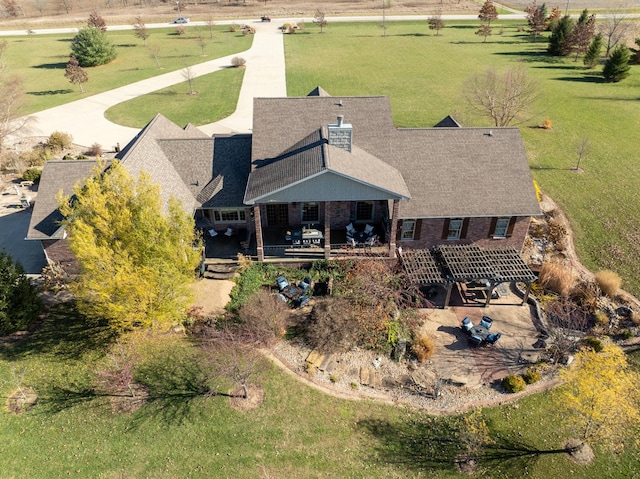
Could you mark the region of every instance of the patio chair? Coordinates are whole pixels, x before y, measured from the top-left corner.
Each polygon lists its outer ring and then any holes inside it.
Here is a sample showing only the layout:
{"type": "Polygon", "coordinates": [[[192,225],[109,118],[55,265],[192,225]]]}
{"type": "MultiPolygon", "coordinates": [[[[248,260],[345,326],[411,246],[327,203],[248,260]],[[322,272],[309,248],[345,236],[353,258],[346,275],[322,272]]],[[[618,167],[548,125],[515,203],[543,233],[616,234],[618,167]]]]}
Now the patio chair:
{"type": "Polygon", "coordinates": [[[481,320],[480,325],[488,330],[491,328],[493,321],[490,317],[486,316],[483,316],[481,320]]]}
{"type": "Polygon", "coordinates": [[[480,337],[476,335],[471,335],[468,339],[469,344],[476,347],[482,345],[483,341],[484,340],[480,337]]]}
{"type": "Polygon", "coordinates": [[[287,303],[288,303],[288,300],[283,294],[279,293],[276,295],[282,302],[287,303]]]}
{"type": "Polygon", "coordinates": [[[377,235],[372,235],[365,241],[365,245],[366,247],[370,247],[374,246],[377,240],[377,235]]]}
{"type": "Polygon", "coordinates": [[[351,247],[355,248],[357,244],[354,238],[352,237],[347,237],[347,245],[351,247]]]}
{"type": "Polygon", "coordinates": [[[299,308],[303,307],[309,303],[310,299],[310,297],[306,295],[303,295],[294,302],[295,307],[299,308]]]}
{"type": "Polygon", "coordinates": [[[304,280],[303,280],[298,283],[298,287],[302,289],[304,291],[306,291],[310,289],[310,282],[308,283],[304,280]]]}
{"type": "Polygon", "coordinates": [[[493,333],[489,334],[486,340],[487,344],[493,345],[500,339],[501,335],[501,333],[493,333]]]}
{"type": "Polygon", "coordinates": [[[347,232],[347,236],[353,236],[356,232],[356,230],[351,222],[346,227],[347,232]]]}
{"type": "Polygon", "coordinates": [[[366,225],[364,231],[364,232],[366,235],[370,235],[374,229],[374,226],[367,224],[366,225]]]}
{"type": "Polygon", "coordinates": [[[233,228],[229,227],[228,227],[224,234],[225,236],[229,237],[233,235],[234,233],[234,232],[233,228]]]}
{"type": "Polygon", "coordinates": [[[209,236],[213,238],[214,237],[218,235],[217,231],[216,230],[212,228],[213,229],[209,229],[208,232],[209,236]]]}
{"type": "Polygon", "coordinates": [[[474,326],[469,317],[465,317],[462,321],[462,323],[461,327],[465,333],[470,334],[474,326]]]}
{"type": "Polygon", "coordinates": [[[284,276],[278,276],[280,277],[276,278],[276,283],[280,291],[282,291],[289,287],[289,283],[288,282],[284,276]]]}

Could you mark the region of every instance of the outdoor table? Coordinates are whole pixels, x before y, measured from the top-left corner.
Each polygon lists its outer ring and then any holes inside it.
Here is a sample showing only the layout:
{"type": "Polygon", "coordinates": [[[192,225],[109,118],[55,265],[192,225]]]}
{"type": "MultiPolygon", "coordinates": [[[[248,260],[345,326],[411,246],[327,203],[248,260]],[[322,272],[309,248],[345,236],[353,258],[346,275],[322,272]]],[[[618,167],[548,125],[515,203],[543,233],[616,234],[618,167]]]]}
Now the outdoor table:
{"type": "Polygon", "coordinates": [[[293,301],[297,299],[304,293],[303,289],[296,286],[289,286],[284,289],[281,293],[288,299],[293,301]]]}
{"type": "Polygon", "coordinates": [[[483,340],[483,341],[486,340],[490,333],[488,329],[483,326],[479,325],[475,325],[470,331],[470,335],[475,336],[477,336],[483,340]]]}
{"type": "Polygon", "coordinates": [[[356,243],[360,245],[365,243],[369,237],[369,234],[368,234],[363,231],[355,231],[352,236],[356,243]]]}

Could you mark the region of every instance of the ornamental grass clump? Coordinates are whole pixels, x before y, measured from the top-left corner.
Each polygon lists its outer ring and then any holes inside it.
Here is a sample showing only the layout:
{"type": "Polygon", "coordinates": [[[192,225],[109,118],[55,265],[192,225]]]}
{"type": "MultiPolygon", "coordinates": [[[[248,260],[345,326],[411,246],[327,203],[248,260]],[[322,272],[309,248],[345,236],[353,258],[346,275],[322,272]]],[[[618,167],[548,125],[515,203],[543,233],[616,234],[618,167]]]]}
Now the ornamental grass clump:
{"type": "Polygon", "coordinates": [[[435,349],[434,341],[430,336],[426,335],[419,335],[414,341],[411,346],[411,350],[416,357],[418,362],[422,363],[428,359],[433,356],[435,349]]]}
{"type": "Polygon", "coordinates": [[[595,279],[598,285],[604,294],[610,297],[614,297],[617,296],[619,290],[622,285],[622,281],[619,275],[612,271],[608,270],[604,270],[599,272],[595,274],[595,279]]]}
{"type": "Polygon", "coordinates": [[[565,266],[557,262],[547,262],[542,265],[539,276],[539,284],[546,290],[552,291],[564,297],[568,296],[574,286],[576,279],[574,272],[565,266]]]}

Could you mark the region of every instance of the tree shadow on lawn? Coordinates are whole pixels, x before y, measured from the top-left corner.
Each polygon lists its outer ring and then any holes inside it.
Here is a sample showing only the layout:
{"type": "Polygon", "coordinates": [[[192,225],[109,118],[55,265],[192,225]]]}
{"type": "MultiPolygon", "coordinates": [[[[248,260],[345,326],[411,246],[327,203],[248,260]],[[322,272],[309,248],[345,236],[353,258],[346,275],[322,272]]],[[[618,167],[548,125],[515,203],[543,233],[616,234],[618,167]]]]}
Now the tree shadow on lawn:
{"type": "Polygon", "coordinates": [[[542,450],[537,448],[518,437],[496,435],[491,437],[491,442],[469,451],[461,439],[463,432],[459,427],[459,419],[446,417],[437,418],[426,416],[416,420],[394,423],[384,420],[363,420],[356,425],[372,436],[378,443],[372,450],[372,461],[402,465],[418,471],[454,471],[463,458],[475,459],[480,470],[498,473],[504,477],[520,477],[524,471],[535,464],[542,455],[565,453],[565,449],[542,450]]]}
{"type": "Polygon", "coordinates": [[[15,360],[35,355],[49,355],[63,359],[78,359],[88,352],[93,351],[105,351],[118,338],[106,321],[93,320],[79,313],[73,302],[57,303],[47,312],[44,320],[34,328],[33,332],[24,336],[19,340],[0,350],[0,356],[7,360],[15,360]]]}
{"type": "Polygon", "coordinates": [[[39,69],[53,69],[51,70],[60,69],[65,69],[67,64],[67,63],[62,62],[58,62],[56,63],[46,63],[32,66],[34,67],[32,68],[39,69]]]}
{"type": "Polygon", "coordinates": [[[66,94],[73,93],[73,89],[60,89],[58,90],[33,91],[27,92],[28,95],[43,96],[53,95],[66,94]]]}

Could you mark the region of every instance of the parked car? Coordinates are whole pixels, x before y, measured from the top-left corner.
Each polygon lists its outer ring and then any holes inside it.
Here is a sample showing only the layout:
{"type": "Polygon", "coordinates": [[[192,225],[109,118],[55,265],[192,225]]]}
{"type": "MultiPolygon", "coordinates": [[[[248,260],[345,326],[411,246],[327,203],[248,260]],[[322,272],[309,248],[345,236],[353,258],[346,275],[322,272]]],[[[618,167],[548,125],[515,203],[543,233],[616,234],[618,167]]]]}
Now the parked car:
{"type": "Polygon", "coordinates": [[[270,22],[271,20],[271,19],[268,15],[264,15],[261,17],[261,21],[264,22],[270,22]]]}
{"type": "Polygon", "coordinates": [[[170,23],[174,24],[184,24],[189,23],[189,18],[185,17],[181,17],[177,18],[170,23]]]}

